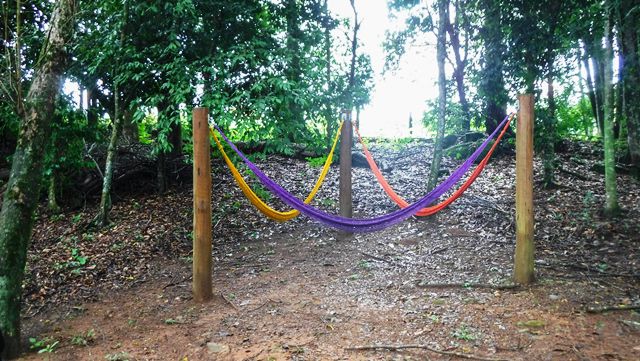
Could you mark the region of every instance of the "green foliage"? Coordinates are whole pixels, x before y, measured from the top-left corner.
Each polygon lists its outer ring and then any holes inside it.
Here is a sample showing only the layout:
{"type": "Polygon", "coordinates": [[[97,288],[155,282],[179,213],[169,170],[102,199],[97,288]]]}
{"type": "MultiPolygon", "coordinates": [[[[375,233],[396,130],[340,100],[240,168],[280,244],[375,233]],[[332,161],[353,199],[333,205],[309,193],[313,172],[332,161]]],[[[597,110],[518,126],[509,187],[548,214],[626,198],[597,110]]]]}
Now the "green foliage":
{"type": "Polygon", "coordinates": [[[29,340],[31,350],[37,350],[38,354],[47,353],[53,353],[60,342],[48,337],[41,339],[31,337],[29,340]]]}
{"type": "MultiPolygon", "coordinates": [[[[446,108],[446,113],[445,134],[456,134],[465,131],[464,127],[465,121],[469,121],[473,124],[478,122],[473,119],[465,119],[466,115],[464,114],[461,104],[452,102],[448,97],[446,108]]],[[[438,117],[438,113],[437,100],[429,100],[427,103],[428,110],[424,112],[422,122],[426,129],[431,133],[435,134],[437,129],[438,117]]],[[[479,120],[479,117],[474,118],[479,120]]]]}
{"type": "Polygon", "coordinates": [[[95,331],[94,329],[90,329],[85,333],[78,335],[73,336],[71,339],[71,344],[79,346],[86,346],[95,341],[95,331]]]}
{"type": "Polygon", "coordinates": [[[592,140],[597,137],[593,115],[588,98],[583,98],[573,105],[568,102],[567,98],[563,97],[557,103],[557,114],[558,120],[557,129],[559,137],[587,140],[592,140]]]}
{"type": "Polygon", "coordinates": [[[458,339],[468,341],[473,341],[477,339],[477,337],[473,332],[468,326],[463,324],[452,332],[452,336],[458,339]]]}
{"type": "Polygon", "coordinates": [[[323,167],[327,159],[327,156],[322,156],[318,157],[307,157],[306,160],[311,167],[318,168],[323,167]]]}
{"type": "Polygon", "coordinates": [[[100,135],[99,129],[88,125],[86,116],[79,110],[74,108],[70,99],[61,97],[57,103],[51,130],[51,142],[45,155],[45,163],[44,174],[46,178],[56,177],[58,183],[64,188],[70,178],[72,178],[81,168],[94,166],[91,162],[85,160],[85,146],[97,140],[100,135]]]}

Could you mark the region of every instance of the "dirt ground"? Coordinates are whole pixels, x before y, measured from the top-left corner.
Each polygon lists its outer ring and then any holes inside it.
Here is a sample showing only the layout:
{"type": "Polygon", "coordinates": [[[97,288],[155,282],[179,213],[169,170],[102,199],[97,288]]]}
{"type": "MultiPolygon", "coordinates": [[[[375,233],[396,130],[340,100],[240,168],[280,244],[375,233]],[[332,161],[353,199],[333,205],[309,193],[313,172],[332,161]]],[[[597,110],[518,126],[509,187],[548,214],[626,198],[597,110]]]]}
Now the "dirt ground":
{"type": "MultiPolygon", "coordinates": [[[[303,216],[281,224],[261,218],[242,197],[218,159],[214,161],[214,300],[200,305],[191,300],[190,238],[191,186],[175,187],[169,194],[158,196],[142,192],[115,202],[112,227],[94,231],[83,226],[95,210],[92,206],[55,217],[42,213],[36,226],[25,289],[24,326],[25,346],[52,352],[26,354],[24,360],[448,360],[462,357],[495,360],[640,360],[640,314],[631,309],[640,308],[639,202],[638,182],[623,174],[620,178],[620,201],[626,212],[618,219],[606,220],[598,214],[603,202],[602,177],[590,169],[599,156],[593,145],[573,144],[562,156],[557,189],[536,191],[536,283],[530,287],[513,288],[510,282],[514,248],[513,199],[513,156],[505,155],[494,161],[465,196],[436,216],[408,221],[380,232],[347,236],[315,224],[303,216]],[[376,350],[348,349],[365,346],[387,346],[376,350]]],[[[429,145],[420,142],[398,146],[372,143],[373,154],[392,165],[385,173],[393,186],[410,200],[423,195],[429,145]]],[[[356,218],[380,215],[396,208],[387,200],[368,169],[354,169],[354,205],[356,218]]],[[[268,173],[302,198],[318,171],[303,161],[272,157],[259,163],[268,173]]],[[[336,212],[338,167],[333,168],[315,203],[327,211],[336,212]]],[[[450,170],[458,163],[448,159],[444,165],[450,170]]]]}

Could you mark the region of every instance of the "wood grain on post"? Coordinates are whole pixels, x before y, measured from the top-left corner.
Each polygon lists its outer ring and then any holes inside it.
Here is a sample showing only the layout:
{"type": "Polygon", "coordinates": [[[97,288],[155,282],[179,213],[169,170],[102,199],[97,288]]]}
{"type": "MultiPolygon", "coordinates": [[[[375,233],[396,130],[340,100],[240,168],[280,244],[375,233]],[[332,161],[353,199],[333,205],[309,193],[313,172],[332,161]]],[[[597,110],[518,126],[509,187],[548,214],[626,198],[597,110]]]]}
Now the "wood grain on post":
{"type": "Polygon", "coordinates": [[[533,202],[533,140],[534,106],[533,96],[529,94],[519,95],[519,111],[516,138],[516,244],[514,266],[514,282],[521,284],[528,284],[534,281],[534,225],[533,202]]]}
{"type": "Polygon", "coordinates": [[[340,215],[351,219],[353,214],[352,205],[352,156],[351,152],[352,136],[351,112],[346,112],[346,114],[342,128],[340,144],[340,164],[339,187],[339,199],[340,215]]]}
{"type": "Polygon", "coordinates": [[[204,302],[212,299],[212,215],[211,200],[212,188],[208,112],[208,108],[193,108],[193,190],[194,194],[193,213],[193,282],[192,287],[194,302],[204,302]]]}

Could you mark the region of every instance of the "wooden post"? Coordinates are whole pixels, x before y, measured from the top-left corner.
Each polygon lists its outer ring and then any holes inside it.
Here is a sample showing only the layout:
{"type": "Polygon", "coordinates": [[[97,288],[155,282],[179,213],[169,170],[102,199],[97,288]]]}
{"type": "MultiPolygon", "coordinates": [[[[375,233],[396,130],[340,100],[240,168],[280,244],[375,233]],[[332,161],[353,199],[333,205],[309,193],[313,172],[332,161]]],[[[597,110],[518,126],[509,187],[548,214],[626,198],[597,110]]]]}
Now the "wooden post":
{"type": "Polygon", "coordinates": [[[194,301],[199,302],[204,302],[212,299],[212,217],[211,200],[212,188],[208,112],[208,108],[193,108],[193,192],[194,196],[193,211],[193,280],[192,289],[194,301]]]}
{"type": "Polygon", "coordinates": [[[351,152],[352,136],[351,115],[351,111],[344,111],[344,123],[342,127],[340,145],[340,165],[339,188],[339,197],[340,215],[351,219],[353,214],[352,207],[352,156],[351,152]]]}
{"type": "Polygon", "coordinates": [[[534,113],[534,99],[531,94],[519,95],[519,111],[516,136],[516,244],[514,266],[514,282],[521,284],[528,284],[534,281],[534,225],[533,202],[533,135],[534,113]]]}

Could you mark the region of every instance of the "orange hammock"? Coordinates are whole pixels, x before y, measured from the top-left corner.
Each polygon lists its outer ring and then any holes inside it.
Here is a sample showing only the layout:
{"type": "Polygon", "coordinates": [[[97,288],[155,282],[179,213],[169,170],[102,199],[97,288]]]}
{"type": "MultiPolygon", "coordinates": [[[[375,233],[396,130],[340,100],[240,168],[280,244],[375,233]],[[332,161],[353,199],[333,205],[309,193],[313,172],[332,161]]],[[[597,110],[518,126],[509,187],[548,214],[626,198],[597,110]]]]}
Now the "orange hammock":
{"type": "MultiPolygon", "coordinates": [[[[488,162],[495,149],[508,128],[515,114],[511,114],[507,122],[496,140],[486,155],[474,170],[468,179],[449,197],[440,203],[433,206],[423,208],[415,214],[418,216],[429,216],[434,214],[446,207],[458,198],[464,193],[480,174],[488,162]]],[[[353,125],[359,141],[362,145],[368,163],[371,169],[384,190],[391,199],[403,209],[410,205],[402,198],[396,194],[382,174],[361,137],[358,129],[353,125]]]]}

